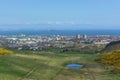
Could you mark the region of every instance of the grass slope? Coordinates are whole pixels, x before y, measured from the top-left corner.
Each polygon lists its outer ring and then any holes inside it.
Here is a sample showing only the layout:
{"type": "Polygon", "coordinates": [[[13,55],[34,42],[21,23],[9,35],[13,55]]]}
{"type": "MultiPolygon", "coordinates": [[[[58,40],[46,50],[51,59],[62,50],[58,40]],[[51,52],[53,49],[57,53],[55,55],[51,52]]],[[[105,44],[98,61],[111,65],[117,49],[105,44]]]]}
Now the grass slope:
{"type": "MultiPolygon", "coordinates": [[[[114,77],[109,76],[111,75],[106,75],[107,73],[98,63],[94,62],[95,57],[100,55],[95,54],[82,54],[75,52],[77,53],[72,53],[71,51],[70,55],[67,51],[67,53],[63,53],[59,54],[61,53],[48,52],[30,51],[23,51],[25,52],[19,51],[14,51],[16,52],[15,54],[7,55],[0,55],[0,80],[113,80],[112,78],[120,78],[116,76],[114,77]],[[76,71],[72,70],[66,68],[66,64],[68,64],[69,63],[80,63],[84,64],[84,67],[80,70],[76,71]]],[[[114,80],[118,80],[119,79],[114,79],[114,80]]]]}

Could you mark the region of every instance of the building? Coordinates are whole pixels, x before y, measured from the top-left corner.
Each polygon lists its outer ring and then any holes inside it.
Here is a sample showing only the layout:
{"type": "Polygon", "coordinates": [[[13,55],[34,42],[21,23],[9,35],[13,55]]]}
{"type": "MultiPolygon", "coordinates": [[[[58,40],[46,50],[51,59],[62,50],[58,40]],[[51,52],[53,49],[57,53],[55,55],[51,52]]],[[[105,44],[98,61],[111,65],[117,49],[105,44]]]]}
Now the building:
{"type": "Polygon", "coordinates": [[[85,33],[83,36],[83,39],[87,39],[87,35],[85,33]]]}
{"type": "Polygon", "coordinates": [[[77,34],[76,37],[76,39],[80,39],[80,34],[77,34]]]}

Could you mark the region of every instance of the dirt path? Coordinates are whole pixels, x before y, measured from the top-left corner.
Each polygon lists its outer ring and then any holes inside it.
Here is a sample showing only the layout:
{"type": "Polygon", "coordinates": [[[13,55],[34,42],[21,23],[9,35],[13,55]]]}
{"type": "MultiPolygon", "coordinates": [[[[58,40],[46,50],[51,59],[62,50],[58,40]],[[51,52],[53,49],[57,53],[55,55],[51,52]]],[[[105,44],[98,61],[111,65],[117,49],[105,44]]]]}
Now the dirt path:
{"type": "MultiPolygon", "coordinates": [[[[39,65],[37,65],[33,67],[30,71],[26,73],[26,75],[19,79],[17,80],[28,80],[27,78],[28,78],[36,71],[42,66],[39,65]]],[[[49,64],[50,61],[49,61],[47,62],[45,63],[48,64],[49,64]]],[[[30,80],[34,80],[32,79],[28,79],[30,80]]]]}
{"type": "Polygon", "coordinates": [[[39,66],[35,66],[37,67],[33,67],[30,71],[26,73],[26,75],[19,79],[17,80],[23,80],[27,78],[31,75],[33,75],[31,74],[37,70],[39,66]]]}

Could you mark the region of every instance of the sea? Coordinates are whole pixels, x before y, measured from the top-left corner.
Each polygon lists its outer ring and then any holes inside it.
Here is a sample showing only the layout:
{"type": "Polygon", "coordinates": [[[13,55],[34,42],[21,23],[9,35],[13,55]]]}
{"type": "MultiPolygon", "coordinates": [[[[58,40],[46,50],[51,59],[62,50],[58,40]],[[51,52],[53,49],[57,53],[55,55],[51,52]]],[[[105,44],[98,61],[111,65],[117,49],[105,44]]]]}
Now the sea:
{"type": "Polygon", "coordinates": [[[120,36],[120,30],[14,30],[12,31],[0,31],[0,35],[18,35],[22,34],[29,35],[33,35],[48,36],[58,35],[63,36],[74,36],[78,34],[83,35],[85,34],[89,36],[105,35],[116,36],[120,36]]]}

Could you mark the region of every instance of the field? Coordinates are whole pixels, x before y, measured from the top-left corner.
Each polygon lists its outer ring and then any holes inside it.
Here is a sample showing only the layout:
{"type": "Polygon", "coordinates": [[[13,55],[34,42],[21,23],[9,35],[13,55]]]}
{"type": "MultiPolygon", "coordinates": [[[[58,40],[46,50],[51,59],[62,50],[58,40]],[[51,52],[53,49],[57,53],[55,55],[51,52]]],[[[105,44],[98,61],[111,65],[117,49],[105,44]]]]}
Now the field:
{"type": "Polygon", "coordinates": [[[14,51],[14,53],[10,55],[0,55],[0,80],[120,80],[119,74],[111,74],[107,71],[106,71],[102,65],[94,61],[95,58],[101,54],[92,54],[77,52],[68,52],[62,53],[55,51],[14,51]],[[85,66],[81,69],[76,71],[76,70],[67,69],[66,64],[70,64],[68,63],[79,63],[84,65],[85,66]]]}

